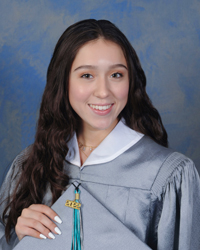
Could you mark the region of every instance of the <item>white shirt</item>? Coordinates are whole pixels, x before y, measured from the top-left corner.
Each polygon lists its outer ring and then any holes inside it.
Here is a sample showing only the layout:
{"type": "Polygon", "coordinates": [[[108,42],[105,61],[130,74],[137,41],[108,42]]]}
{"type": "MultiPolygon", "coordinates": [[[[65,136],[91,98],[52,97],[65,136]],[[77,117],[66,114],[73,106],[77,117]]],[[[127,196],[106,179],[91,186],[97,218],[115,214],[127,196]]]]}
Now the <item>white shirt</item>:
{"type": "Polygon", "coordinates": [[[86,160],[82,166],[81,167],[81,162],[79,153],[79,149],[77,139],[76,133],[75,132],[72,138],[68,143],[69,150],[67,155],[65,159],[69,162],[75,165],[80,167],[82,170],[86,165],[91,165],[103,163],[111,161],[120,155],[140,140],[144,135],[131,129],[125,125],[122,121],[119,121],[119,122],[115,127],[108,135],[99,145],[98,147],[93,150],[86,160]]]}

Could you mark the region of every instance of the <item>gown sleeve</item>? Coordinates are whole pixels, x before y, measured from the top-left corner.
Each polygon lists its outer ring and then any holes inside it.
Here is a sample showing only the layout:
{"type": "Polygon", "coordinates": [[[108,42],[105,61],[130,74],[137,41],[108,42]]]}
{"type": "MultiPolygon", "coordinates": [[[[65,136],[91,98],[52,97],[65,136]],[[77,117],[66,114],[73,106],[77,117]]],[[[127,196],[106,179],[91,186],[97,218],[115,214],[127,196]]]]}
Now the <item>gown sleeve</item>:
{"type": "Polygon", "coordinates": [[[6,176],[0,189],[0,250],[10,250],[14,248],[15,246],[19,241],[15,232],[14,227],[11,233],[11,238],[9,242],[6,241],[5,232],[5,225],[2,218],[5,207],[7,206],[9,202],[9,198],[13,191],[16,185],[21,172],[21,169],[22,163],[25,159],[29,153],[30,149],[30,147],[29,147],[24,150],[16,157],[11,165],[9,170],[6,176]]]}
{"type": "Polygon", "coordinates": [[[200,250],[200,181],[198,173],[192,161],[181,154],[175,153],[164,163],[164,166],[158,175],[157,179],[160,179],[154,187],[155,191],[158,191],[159,186],[162,186],[162,191],[160,197],[162,201],[162,207],[160,211],[160,218],[157,227],[157,250],[200,250]],[[169,178],[166,178],[167,174],[169,178]]]}

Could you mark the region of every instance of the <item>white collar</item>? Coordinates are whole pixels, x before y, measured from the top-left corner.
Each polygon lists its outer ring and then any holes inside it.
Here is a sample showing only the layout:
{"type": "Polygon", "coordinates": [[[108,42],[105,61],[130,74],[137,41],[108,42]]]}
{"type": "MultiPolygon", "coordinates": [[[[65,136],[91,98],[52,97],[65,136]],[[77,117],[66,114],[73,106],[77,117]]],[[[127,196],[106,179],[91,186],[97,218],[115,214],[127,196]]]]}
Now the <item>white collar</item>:
{"type": "Polygon", "coordinates": [[[106,138],[101,142],[97,148],[95,148],[86,160],[82,166],[81,165],[80,157],[79,153],[79,149],[76,134],[75,132],[72,138],[68,143],[69,150],[67,155],[65,159],[69,162],[73,164],[82,168],[88,165],[91,165],[103,163],[111,161],[117,157],[128,149],[141,139],[144,135],[140,133],[133,130],[128,127],[121,121],[119,121],[119,122],[106,138]]]}

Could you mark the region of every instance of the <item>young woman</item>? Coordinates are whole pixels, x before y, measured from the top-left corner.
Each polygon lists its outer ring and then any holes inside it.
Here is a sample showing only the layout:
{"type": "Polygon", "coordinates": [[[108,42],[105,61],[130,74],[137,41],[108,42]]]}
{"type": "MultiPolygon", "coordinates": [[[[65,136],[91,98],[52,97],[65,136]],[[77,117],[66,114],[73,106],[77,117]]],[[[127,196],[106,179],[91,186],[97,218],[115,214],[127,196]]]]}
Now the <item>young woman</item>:
{"type": "MultiPolygon", "coordinates": [[[[58,212],[51,205],[58,202],[66,192],[70,192],[72,184],[79,183],[83,191],[81,201],[86,203],[82,208],[83,233],[86,237],[81,241],[86,250],[93,249],[121,249],[120,244],[126,240],[127,244],[126,249],[161,249],[165,250],[176,249],[187,250],[191,249],[195,250],[200,249],[200,225],[198,221],[200,214],[200,183],[198,174],[191,160],[184,156],[167,148],[167,135],[158,112],[153,106],[146,92],[146,79],[135,51],[127,39],[119,29],[109,21],[88,19],[77,23],[69,27],[60,38],[55,48],[47,73],[47,82],[42,100],[37,130],[34,144],[23,151],[14,161],[1,188],[0,196],[1,200],[0,248],[5,250],[20,246],[23,250],[23,242],[26,238],[31,250],[32,241],[49,249],[59,249],[55,245],[65,237],[63,231],[66,225],[60,223],[65,220],[61,215],[63,208],[58,212]],[[98,222],[97,226],[88,226],[88,220],[95,211],[87,203],[87,195],[89,200],[95,198],[94,203],[96,217],[90,219],[98,222]],[[107,237],[113,229],[116,233],[111,242],[106,241],[107,237]],[[105,233],[98,233],[98,224],[105,229],[105,233]],[[97,238],[101,239],[98,244],[94,244],[97,238]],[[108,231],[108,217],[111,220],[108,231]]],[[[82,249],[77,247],[72,244],[72,249],[82,249]]]]}

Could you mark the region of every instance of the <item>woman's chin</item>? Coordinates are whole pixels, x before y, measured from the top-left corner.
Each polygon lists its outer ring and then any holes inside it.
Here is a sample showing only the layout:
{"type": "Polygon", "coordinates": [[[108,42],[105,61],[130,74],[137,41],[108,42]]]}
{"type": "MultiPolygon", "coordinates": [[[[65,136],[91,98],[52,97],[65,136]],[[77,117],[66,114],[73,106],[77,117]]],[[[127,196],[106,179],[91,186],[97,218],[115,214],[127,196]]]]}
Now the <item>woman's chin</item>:
{"type": "Polygon", "coordinates": [[[116,120],[112,121],[103,121],[90,124],[85,125],[92,130],[95,131],[93,130],[100,131],[107,130],[111,131],[116,125],[118,122],[117,118],[116,120]]]}

